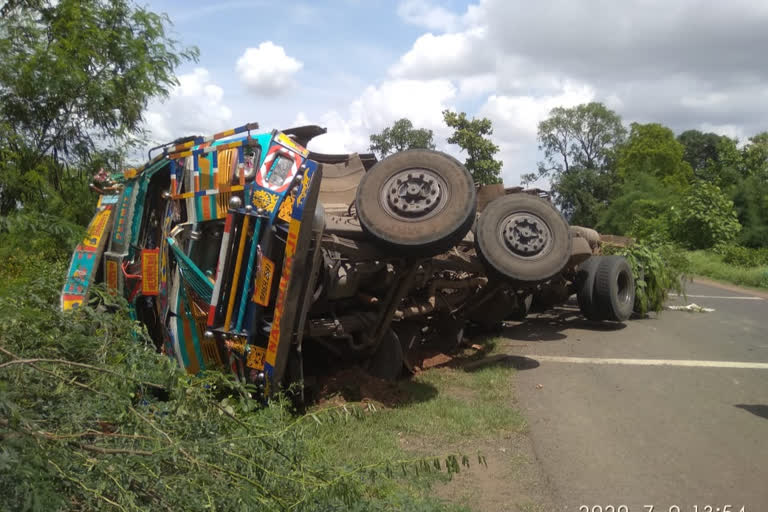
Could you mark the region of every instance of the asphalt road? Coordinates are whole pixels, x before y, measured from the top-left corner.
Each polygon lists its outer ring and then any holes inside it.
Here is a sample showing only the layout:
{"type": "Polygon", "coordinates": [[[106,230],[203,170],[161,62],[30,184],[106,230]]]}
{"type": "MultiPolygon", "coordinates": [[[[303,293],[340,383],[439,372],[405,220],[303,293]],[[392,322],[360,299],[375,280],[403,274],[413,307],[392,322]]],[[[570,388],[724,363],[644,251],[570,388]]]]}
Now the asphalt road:
{"type": "MultiPolygon", "coordinates": [[[[708,313],[665,311],[657,318],[628,321],[625,326],[607,326],[578,319],[576,307],[565,307],[504,330],[512,355],[524,356],[516,380],[519,404],[528,420],[535,453],[560,511],[649,512],[666,511],[695,512],[726,511],[764,512],[768,510],[768,300],[743,289],[734,291],[694,282],[688,286],[688,301],[716,310],[708,313]]],[[[683,298],[675,298],[670,304],[685,304],[683,298]]]]}

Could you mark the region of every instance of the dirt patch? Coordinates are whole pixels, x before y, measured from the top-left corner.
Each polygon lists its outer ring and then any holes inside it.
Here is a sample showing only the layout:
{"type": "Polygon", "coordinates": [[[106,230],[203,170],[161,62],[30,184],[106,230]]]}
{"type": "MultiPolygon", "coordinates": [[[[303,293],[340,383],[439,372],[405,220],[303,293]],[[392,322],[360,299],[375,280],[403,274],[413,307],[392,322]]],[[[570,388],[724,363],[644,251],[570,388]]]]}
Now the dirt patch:
{"type": "Polygon", "coordinates": [[[318,403],[359,402],[374,401],[389,407],[408,401],[410,397],[408,392],[395,381],[390,381],[373,377],[364,372],[361,368],[355,367],[342,370],[330,376],[324,377],[318,381],[318,403]]]}
{"type": "Polygon", "coordinates": [[[447,364],[453,360],[452,357],[444,353],[438,353],[423,359],[420,366],[422,370],[436,367],[447,364]]]}
{"type": "MultiPolygon", "coordinates": [[[[317,376],[317,383],[313,392],[313,398],[316,404],[375,401],[389,407],[409,402],[415,398],[403,383],[407,381],[408,376],[395,381],[384,380],[367,374],[361,367],[351,366],[329,375],[317,376]]],[[[444,352],[430,348],[418,349],[411,354],[416,363],[413,367],[413,374],[417,375],[425,370],[444,367],[459,368],[476,363],[484,358],[488,348],[477,344],[463,345],[451,353],[444,352]]]]}

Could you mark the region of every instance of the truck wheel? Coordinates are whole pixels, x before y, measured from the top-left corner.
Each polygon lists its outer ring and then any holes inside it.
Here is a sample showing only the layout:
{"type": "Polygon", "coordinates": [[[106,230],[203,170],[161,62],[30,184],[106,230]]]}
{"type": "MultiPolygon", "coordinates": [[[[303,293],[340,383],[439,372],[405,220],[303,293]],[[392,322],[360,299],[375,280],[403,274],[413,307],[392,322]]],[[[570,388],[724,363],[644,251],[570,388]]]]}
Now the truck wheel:
{"type": "Polygon", "coordinates": [[[363,175],[357,190],[356,205],[361,226],[372,239],[384,248],[401,253],[429,256],[448,250],[465,236],[474,221],[476,208],[475,190],[472,177],[460,162],[444,153],[422,149],[414,149],[391,155],[378,163],[363,175]]]}
{"type": "Polygon", "coordinates": [[[605,256],[600,263],[595,274],[594,289],[597,309],[604,319],[622,322],[629,318],[633,310],[635,295],[635,286],[633,274],[628,261],[623,256],[605,256]]]}
{"type": "Polygon", "coordinates": [[[399,378],[403,371],[404,365],[403,350],[400,342],[394,331],[390,328],[384,336],[369,361],[367,367],[367,373],[371,376],[386,380],[395,380],[399,378]]]}
{"type": "Polygon", "coordinates": [[[532,195],[520,193],[508,195],[496,199],[487,205],[479,217],[475,235],[476,248],[487,269],[491,272],[514,281],[527,284],[545,281],[560,272],[569,259],[571,251],[571,240],[567,222],[557,210],[548,202],[532,195]]]}
{"type": "Polygon", "coordinates": [[[576,275],[575,284],[577,292],[577,298],[580,311],[588,320],[600,320],[602,319],[598,313],[595,303],[595,299],[594,284],[596,271],[603,257],[597,256],[592,256],[579,266],[576,275]]]}

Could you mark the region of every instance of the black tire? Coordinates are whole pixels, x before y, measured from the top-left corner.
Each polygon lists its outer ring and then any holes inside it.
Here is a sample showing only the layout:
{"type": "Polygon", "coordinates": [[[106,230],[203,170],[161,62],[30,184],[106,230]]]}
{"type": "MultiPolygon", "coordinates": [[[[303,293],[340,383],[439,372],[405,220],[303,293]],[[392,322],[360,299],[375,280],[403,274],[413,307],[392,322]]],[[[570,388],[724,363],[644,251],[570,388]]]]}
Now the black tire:
{"type": "Polygon", "coordinates": [[[356,206],[361,226],[371,239],[386,250],[408,255],[431,256],[448,250],[461,240],[469,230],[475,218],[476,204],[475,189],[472,177],[463,165],[456,159],[444,153],[422,149],[414,149],[391,155],[379,162],[363,176],[357,189],[356,206]]]}
{"type": "Polygon", "coordinates": [[[575,285],[577,293],[577,299],[580,311],[588,320],[601,320],[600,315],[596,308],[594,286],[596,271],[602,259],[600,256],[592,256],[579,266],[576,274],[575,285]]]}
{"type": "Polygon", "coordinates": [[[479,216],[475,237],[477,251],[489,272],[519,283],[531,284],[545,281],[560,272],[569,259],[571,251],[571,237],[567,223],[561,214],[548,202],[533,195],[521,193],[503,196],[489,203],[479,216]]]}
{"type": "Polygon", "coordinates": [[[385,334],[378,346],[370,358],[367,367],[367,373],[371,376],[386,380],[397,380],[402,374],[404,367],[403,350],[400,342],[397,336],[393,330],[389,329],[385,334]]]}
{"type": "Polygon", "coordinates": [[[595,275],[594,290],[597,310],[604,319],[622,322],[628,319],[631,315],[634,307],[635,291],[634,277],[628,261],[623,256],[606,256],[602,258],[595,275]]]}
{"type": "Polygon", "coordinates": [[[402,321],[393,322],[391,327],[397,336],[403,355],[403,363],[408,372],[413,372],[418,362],[416,359],[423,339],[422,329],[425,325],[418,321],[400,320],[402,321]]]}

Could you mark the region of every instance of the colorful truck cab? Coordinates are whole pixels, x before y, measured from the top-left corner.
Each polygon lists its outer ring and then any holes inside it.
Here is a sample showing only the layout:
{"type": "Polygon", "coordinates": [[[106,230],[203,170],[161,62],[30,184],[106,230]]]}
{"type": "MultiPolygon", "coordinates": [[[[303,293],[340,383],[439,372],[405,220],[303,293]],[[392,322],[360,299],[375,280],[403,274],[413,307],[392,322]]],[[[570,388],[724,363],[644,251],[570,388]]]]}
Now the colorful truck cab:
{"type": "Polygon", "coordinates": [[[206,138],[192,138],[166,146],[144,166],[114,177],[112,191],[100,196],[98,210],[82,243],[76,248],[62,294],[62,308],[67,311],[82,304],[93,281],[103,281],[111,292],[124,296],[163,352],[174,358],[193,375],[207,368],[230,368],[237,376],[267,387],[282,379],[301,293],[306,290],[304,267],[320,179],[318,164],[308,159],[308,151],[283,133],[252,134],[258,125],[250,124],[206,138]]]}

